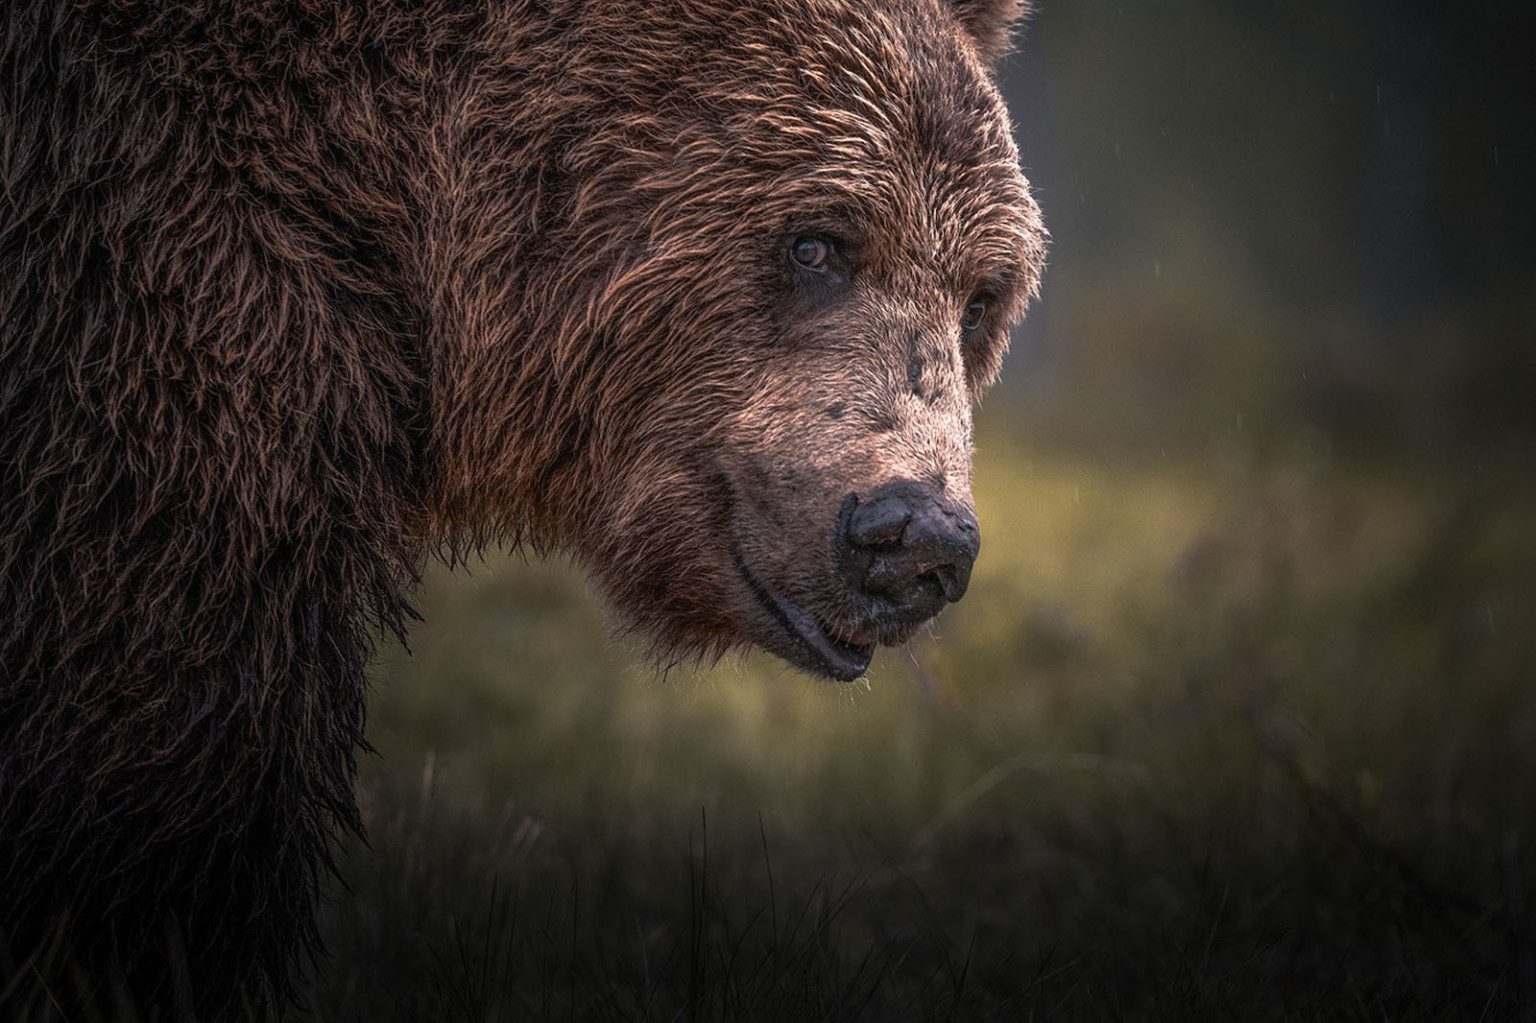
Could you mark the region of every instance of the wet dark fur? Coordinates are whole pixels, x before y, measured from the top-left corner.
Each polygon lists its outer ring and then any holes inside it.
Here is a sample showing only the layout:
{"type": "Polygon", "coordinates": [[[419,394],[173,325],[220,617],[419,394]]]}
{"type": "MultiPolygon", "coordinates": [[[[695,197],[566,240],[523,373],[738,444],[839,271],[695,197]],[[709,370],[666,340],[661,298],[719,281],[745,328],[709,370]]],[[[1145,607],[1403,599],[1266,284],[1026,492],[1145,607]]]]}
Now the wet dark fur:
{"type": "MultiPolygon", "coordinates": [[[[653,629],[664,651],[715,650],[753,637],[739,614],[658,586],[655,567],[723,524],[730,499],[711,460],[725,410],[756,395],[740,346],[713,359],[676,341],[700,324],[748,316],[730,289],[654,257],[659,239],[695,239],[704,259],[735,230],[720,213],[778,189],[721,174],[715,131],[733,115],[795,117],[793,107],[755,110],[748,80],[688,86],[688,53],[717,50],[760,5],[710,2],[611,11],[574,4],[240,0],[14,0],[0,15],[0,989],[17,972],[27,978],[2,1013],[30,998],[220,1019],[285,999],[295,947],[314,944],[312,905],[337,829],[358,826],[350,788],[362,730],[369,622],[400,630],[416,565],[435,545],[505,538],[568,548],[594,567],[621,611],[653,629]],[[693,87],[697,108],[665,100],[693,87]],[[687,512],[658,518],[657,500],[687,512]]],[[[1001,50],[1014,3],[883,3],[902,38],[936,38],[932,60],[983,62],[1001,50]]],[[[815,47],[862,18],[822,3],[784,14],[785,47],[815,47]]],[[[1031,205],[1004,234],[1022,242],[1010,310],[1022,307],[1039,271],[1039,228],[1031,205]]],[[[699,594],[740,592],[727,549],[703,544],[712,560],[685,565],[699,594]]],[[[966,367],[979,388],[997,371],[1001,338],[966,367]]],[[[997,203],[1027,204],[999,177],[997,203]]]]}

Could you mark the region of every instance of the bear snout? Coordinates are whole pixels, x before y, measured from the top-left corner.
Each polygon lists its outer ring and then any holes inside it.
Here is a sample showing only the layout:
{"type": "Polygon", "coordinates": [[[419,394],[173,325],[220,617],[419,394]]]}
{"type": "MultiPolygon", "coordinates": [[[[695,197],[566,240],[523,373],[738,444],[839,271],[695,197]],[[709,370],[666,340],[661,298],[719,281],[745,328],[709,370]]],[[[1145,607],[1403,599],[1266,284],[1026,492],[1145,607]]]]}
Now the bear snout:
{"type": "Polygon", "coordinates": [[[864,496],[848,495],[839,519],[838,554],[839,570],[854,596],[868,608],[869,616],[885,624],[909,624],[924,621],[965,594],[979,546],[979,527],[972,509],[952,499],[930,484],[909,480],[896,480],[872,489],[864,496]]]}

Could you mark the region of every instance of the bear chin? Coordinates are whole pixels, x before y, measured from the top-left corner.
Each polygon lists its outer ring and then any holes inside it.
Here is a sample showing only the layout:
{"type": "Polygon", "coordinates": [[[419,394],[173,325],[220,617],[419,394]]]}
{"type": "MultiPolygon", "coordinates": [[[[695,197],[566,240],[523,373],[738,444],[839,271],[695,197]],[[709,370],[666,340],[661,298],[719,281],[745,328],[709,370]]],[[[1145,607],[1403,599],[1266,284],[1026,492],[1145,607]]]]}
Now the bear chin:
{"type": "Polygon", "coordinates": [[[755,574],[738,552],[736,562],[740,575],[760,607],[767,612],[772,624],[769,630],[759,630],[757,641],[764,649],[782,658],[796,668],[818,676],[838,681],[852,681],[862,676],[870,665],[877,644],[872,641],[856,642],[838,637],[812,613],[794,602],[755,574]]]}

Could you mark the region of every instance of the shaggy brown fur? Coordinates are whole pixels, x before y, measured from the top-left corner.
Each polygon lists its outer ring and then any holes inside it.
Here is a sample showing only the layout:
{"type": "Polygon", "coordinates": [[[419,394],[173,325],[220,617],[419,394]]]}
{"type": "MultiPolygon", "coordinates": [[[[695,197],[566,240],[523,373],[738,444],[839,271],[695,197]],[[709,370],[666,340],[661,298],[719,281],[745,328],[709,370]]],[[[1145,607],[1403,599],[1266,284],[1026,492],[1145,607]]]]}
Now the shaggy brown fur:
{"type": "Polygon", "coordinates": [[[399,631],[416,565],[435,545],[502,538],[570,550],[592,568],[621,614],[652,631],[663,656],[710,654],[751,641],[805,663],[761,597],[768,585],[848,642],[898,641],[917,626],[860,620],[837,578],[829,541],[840,500],[894,478],[926,480],[969,505],[970,404],[998,372],[1008,327],[1036,287],[1044,237],[985,64],[1000,52],[1017,4],[995,0],[674,0],[484,0],[15,0],[0,15],[0,978],[26,976],[5,1012],[29,997],[212,1019],[282,1001],[296,945],[313,941],[312,902],[337,828],[357,826],[350,788],[361,733],[368,619],[399,631]],[[807,235],[836,243],[828,273],[797,277],[785,247],[807,235]],[[974,300],[987,303],[975,330],[959,326],[974,300]]]}

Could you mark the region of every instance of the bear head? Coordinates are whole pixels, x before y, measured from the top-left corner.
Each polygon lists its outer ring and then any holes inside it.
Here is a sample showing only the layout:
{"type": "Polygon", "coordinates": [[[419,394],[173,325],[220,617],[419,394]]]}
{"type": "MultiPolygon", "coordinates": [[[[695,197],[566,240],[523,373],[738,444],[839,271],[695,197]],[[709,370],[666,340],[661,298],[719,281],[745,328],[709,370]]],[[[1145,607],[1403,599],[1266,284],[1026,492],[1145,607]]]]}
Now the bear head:
{"type": "Polygon", "coordinates": [[[444,387],[457,394],[438,428],[446,474],[444,514],[462,529],[502,528],[523,540],[574,552],[622,614],[654,637],[660,657],[708,656],[753,643],[814,674],[849,680],[865,671],[876,645],[900,643],[965,589],[980,540],[971,497],[972,406],[998,374],[1012,323],[1038,288],[1045,236],[990,69],[1019,5],[977,0],[796,0],[765,6],[681,0],[592,7],[560,42],[569,72],[548,82],[508,82],[506,97],[518,112],[488,117],[474,160],[484,189],[506,188],[485,167],[516,167],[525,201],[458,247],[456,304],[470,321],[444,387]]]}

